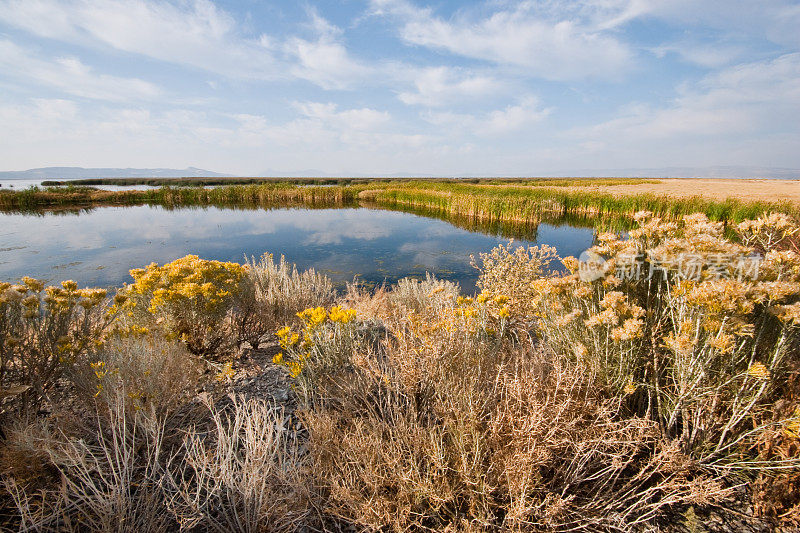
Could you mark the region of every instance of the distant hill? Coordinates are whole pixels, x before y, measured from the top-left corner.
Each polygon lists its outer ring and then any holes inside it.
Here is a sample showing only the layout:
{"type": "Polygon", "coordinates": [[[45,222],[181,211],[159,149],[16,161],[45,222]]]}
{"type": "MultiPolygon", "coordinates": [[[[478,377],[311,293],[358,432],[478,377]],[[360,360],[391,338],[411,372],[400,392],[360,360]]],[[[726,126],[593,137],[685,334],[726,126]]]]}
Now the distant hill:
{"type": "MultiPolygon", "coordinates": [[[[316,177],[320,178],[341,177],[355,178],[368,177],[452,177],[569,177],[640,177],[661,178],[676,177],[800,179],[800,169],[791,168],[729,166],[712,166],[706,167],[623,168],[619,169],[577,169],[553,172],[533,172],[516,174],[469,173],[446,175],[415,172],[367,173],[326,172],[318,169],[311,169],[290,171],[269,169],[257,176],[292,177],[316,177]]],[[[24,179],[29,180],[65,180],[103,178],[186,178],[202,177],[213,178],[240,177],[236,175],[219,173],[194,167],[179,169],[155,168],[151,169],[135,168],[92,168],[70,167],[48,167],[19,171],[0,171],[0,180],[24,179]]]]}
{"type": "Polygon", "coordinates": [[[155,168],[151,169],[127,168],[93,168],[71,167],[46,167],[19,171],[0,171],[0,180],[27,179],[31,180],[42,179],[62,179],[66,180],[88,178],[111,178],[144,177],[228,177],[232,175],[219,173],[193,167],[182,169],[155,168]]]}

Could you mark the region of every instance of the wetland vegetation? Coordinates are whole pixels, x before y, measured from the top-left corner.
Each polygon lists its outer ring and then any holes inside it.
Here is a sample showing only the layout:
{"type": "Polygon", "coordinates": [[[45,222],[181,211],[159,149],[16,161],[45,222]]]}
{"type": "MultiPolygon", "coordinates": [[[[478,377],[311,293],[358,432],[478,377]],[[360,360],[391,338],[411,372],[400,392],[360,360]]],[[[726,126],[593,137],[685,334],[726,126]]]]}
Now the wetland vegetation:
{"type": "Polygon", "coordinates": [[[298,185],[295,180],[243,185],[229,185],[210,188],[167,185],[157,189],[121,191],[100,190],[87,187],[60,187],[32,188],[22,191],[0,190],[0,210],[27,210],[71,206],[126,205],[199,206],[207,205],[220,206],[270,207],[292,205],[311,207],[353,206],[360,201],[370,202],[381,207],[404,207],[437,210],[447,214],[487,221],[534,222],[546,215],[571,216],[590,216],[607,219],[630,219],[636,211],[646,210],[669,218],[700,212],[717,221],[737,222],[773,212],[797,214],[797,207],[790,203],[750,202],[734,199],[712,200],[699,197],[681,198],[648,194],[613,195],[613,186],[648,182],[648,180],[610,179],[447,180],[443,179],[418,180],[350,179],[344,184],[316,185],[298,185]],[[589,189],[592,184],[605,186],[604,190],[589,189]]]}
{"type": "MultiPolygon", "coordinates": [[[[730,529],[788,527],[800,522],[800,392],[797,375],[800,364],[800,226],[790,216],[776,213],[726,226],[700,213],[681,217],[638,212],[626,233],[601,232],[592,248],[594,270],[573,258],[560,258],[552,247],[498,246],[474,259],[480,275],[475,293],[465,295],[457,284],[435,278],[403,279],[390,287],[369,288],[355,284],[338,293],[326,276],[266,256],[243,264],[190,257],[131,270],[132,282],[113,291],[65,282],[49,287],[32,277],[0,285],[0,383],[3,439],[0,454],[2,513],[5,527],[30,531],[289,531],[354,528],[367,531],[466,531],[695,529],[711,515],[732,520],[730,529]],[[691,258],[692,269],[664,260],[665,256],[691,258]],[[742,271],[740,261],[757,259],[759,269],[742,271]],[[559,259],[568,270],[554,273],[548,266],[559,259]]],[[[328,193],[333,201],[392,193],[345,188],[328,193]]],[[[482,220],[500,220],[505,197],[489,195],[482,220]]],[[[275,194],[316,199],[318,190],[286,188],[275,194]]],[[[447,205],[457,212],[479,209],[464,196],[447,205]]],[[[412,202],[414,190],[410,185],[399,200],[412,202]]]]}

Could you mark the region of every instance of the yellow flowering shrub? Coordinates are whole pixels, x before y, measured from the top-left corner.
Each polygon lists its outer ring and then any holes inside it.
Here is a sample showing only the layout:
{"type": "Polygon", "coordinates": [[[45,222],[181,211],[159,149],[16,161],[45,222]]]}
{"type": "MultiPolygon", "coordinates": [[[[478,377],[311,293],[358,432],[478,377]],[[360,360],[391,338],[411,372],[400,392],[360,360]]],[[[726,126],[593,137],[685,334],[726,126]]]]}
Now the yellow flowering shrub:
{"type": "Polygon", "coordinates": [[[122,329],[134,327],[158,327],[170,338],[180,339],[193,354],[210,355],[235,341],[231,325],[230,314],[247,272],[247,267],[236,263],[200,259],[192,254],[161,266],[154,263],[144,268],[129,271],[135,282],[121,289],[115,304],[115,311],[119,313],[122,329]]]}
{"type": "Polygon", "coordinates": [[[509,306],[525,320],[533,320],[534,330],[548,346],[582,364],[613,394],[627,397],[628,407],[641,414],[656,414],[668,436],[680,438],[684,448],[708,463],[719,461],[733,441],[745,446],[742,434],[756,436],[755,428],[771,419],[770,406],[782,392],[788,371],[800,361],[800,256],[794,248],[800,225],[786,215],[773,215],[737,225],[734,235],[700,213],[669,222],[644,212],[636,214],[637,227],[624,236],[609,232],[599,234],[588,256],[600,258],[591,277],[580,271],[583,264],[573,257],[562,260],[569,273],[543,277],[541,253],[548,260],[555,259],[546,251],[530,255],[531,267],[519,267],[527,255],[503,246],[484,256],[480,284],[486,294],[507,291],[511,299],[509,306]],[[522,284],[523,288],[508,289],[509,283],[522,284]]]}
{"type": "Polygon", "coordinates": [[[285,326],[276,332],[282,351],[273,357],[273,362],[286,368],[293,378],[299,378],[302,386],[308,392],[313,381],[330,370],[346,368],[351,361],[352,354],[360,340],[357,330],[356,311],[336,306],[328,308],[320,307],[308,308],[296,314],[302,324],[298,331],[289,326],[285,326]]]}
{"type": "MultiPolygon", "coordinates": [[[[592,385],[582,369],[534,343],[524,330],[525,320],[513,295],[529,292],[491,286],[476,296],[440,297],[448,289],[432,286],[426,295],[419,282],[403,287],[402,305],[392,304],[395,297],[378,291],[364,298],[390,301],[389,306],[363,305],[367,309],[378,309],[386,332],[377,348],[358,337],[356,344],[337,343],[346,349],[338,364],[317,375],[317,344],[326,345],[334,335],[324,309],[310,309],[302,314],[306,327],[314,331],[311,354],[300,371],[301,380],[313,377],[313,394],[304,411],[304,425],[310,433],[309,455],[320,486],[331,494],[326,504],[364,529],[387,528],[394,531],[460,530],[471,525],[512,531],[525,530],[535,524],[554,529],[573,529],[592,512],[579,501],[588,503],[605,516],[590,519],[598,525],[616,504],[607,503],[622,493],[636,513],[640,488],[626,480],[653,475],[638,468],[639,457],[646,457],[657,429],[654,422],[618,417],[618,400],[603,397],[601,388],[592,385]],[[554,502],[553,493],[562,493],[564,498],[554,502]]],[[[276,356],[276,362],[298,361],[294,353],[306,354],[304,331],[279,330],[283,346],[299,346],[276,356]]],[[[618,309],[621,303],[610,296],[606,303],[618,309]]]]}
{"type": "Polygon", "coordinates": [[[237,337],[242,341],[247,341],[255,348],[263,336],[273,332],[276,327],[296,320],[296,313],[307,308],[328,305],[333,301],[335,293],[332,283],[329,279],[311,269],[300,272],[295,265],[288,263],[282,255],[277,264],[271,254],[266,254],[260,259],[251,258],[247,265],[247,272],[235,301],[233,312],[233,322],[237,337]]]}
{"type": "Polygon", "coordinates": [[[120,405],[124,406],[125,417],[131,422],[137,412],[161,418],[192,397],[196,391],[202,372],[201,361],[187,351],[186,347],[178,341],[165,339],[163,335],[155,333],[122,336],[111,334],[103,347],[94,352],[84,361],[77,364],[70,370],[69,375],[84,402],[95,407],[101,407],[96,412],[107,414],[120,405]]]}
{"type": "Polygon", "coordinates": [[[400,279],[388,294],[389,313],[403,314],[411,311],[418,312],[433,308],[440,309],[451,307],[459,295],[459,287],[455,283],[438,279],[429,272],[424,280],[409,278],[400,279]]]}
{"type": "Polygon", "coordinates": [[[486,297],[503,296],[509,297],[509,314],[522,315],[533,313],[530,303],[535,295],[533,283],[542,277],[552,262],[559,259],[555,248],[547,245],[527,247],[514,246],[512,242],[506,245],[499,245],[489,252],[480,254],[480,263],[473,261],[474,265],[480,269],[481,273],[478,283],[486,297]]]}
{"type": "Polygon", "coordinates": [[[60,287],[52,286],[45,287],[43,282],[26,276],[20,284],[0,283],[0,396],[19,396],[21,409],[34,408],[46,397],[53,386],[66,370],[78,360],[102,346],[105,332],[110,320],[106,313],[106,290],[97,288],[79,289],[76,282],[70,280],[62,282],[60,287]]]}

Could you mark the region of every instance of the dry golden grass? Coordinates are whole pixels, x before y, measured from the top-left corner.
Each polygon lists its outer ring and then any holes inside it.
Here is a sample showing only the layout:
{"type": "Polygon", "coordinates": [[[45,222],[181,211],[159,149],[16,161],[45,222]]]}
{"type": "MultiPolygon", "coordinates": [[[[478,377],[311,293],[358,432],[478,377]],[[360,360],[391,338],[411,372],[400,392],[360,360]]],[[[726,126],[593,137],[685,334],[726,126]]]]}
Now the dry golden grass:
{"type": "Polygon", "coordinates": [[[663,178],[654,183],[643,180],[639,182],[610,185],[599,185],[589,184],[576,190],[588,189],[617,196],[648,194],[678,198],[686,198],[699,197],[710,200],[720,200],[735,199],[748,202],[752,201],[769,202],[788,202],[800,207],[800,180],[744,179],[668,178],[663,178]]]}

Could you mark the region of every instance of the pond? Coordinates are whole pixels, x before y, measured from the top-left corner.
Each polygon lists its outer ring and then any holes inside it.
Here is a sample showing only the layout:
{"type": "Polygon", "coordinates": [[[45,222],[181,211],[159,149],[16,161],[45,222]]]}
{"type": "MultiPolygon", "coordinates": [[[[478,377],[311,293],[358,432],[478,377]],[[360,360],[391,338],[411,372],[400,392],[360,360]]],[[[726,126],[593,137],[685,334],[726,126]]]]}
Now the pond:
{"type": "MultiPolygon", "coordinates": [[[[508,239],[494,232],[469,231],[443,220],[402,212],[366,208],[241,210],[211,207],[172,209],[154,206],[104,207],[82,212],[46,212],[39,214],[0,214],[0,280],[13,281],[26,274],[52,283],[72,278],[82,286],[117,286],[130,281],[128,270],[154,262],[161,264],[193,253],[203,258],[242,262],[245,256],[273,253],[277,259],[281,254],[302,269],[313,267],[331,278],[340,286],[358,276],[359,280],[370,284],[391,283],[405,276],[424,277],[426,272],[460,283],[463,292],[473,292],[478,273],[470,264],[470,255],[488,251],[508,239]]],[[[515,240],[519,244],[551,244],[563,255],[578,255],[593,243],[593,229],[542,223],[527,239],[515,240]]]]}
{"type": "MultiPolygon", "coordinates": [[[[4,188],[18,191],[33,187],[44,188],[43,181],[48,181],[48,179],[8,179],[4,180],[0,180],[0,188],[4,188]]],[[[107,185],[92,185],[93,188],[116,191],[132,190],[139,189],[137,190],[156,189],[160,187],[144,185],[129,186],[107,185]]],[[[70,179],[65,180],[66,181],[74,181],[70,179]]]]}

